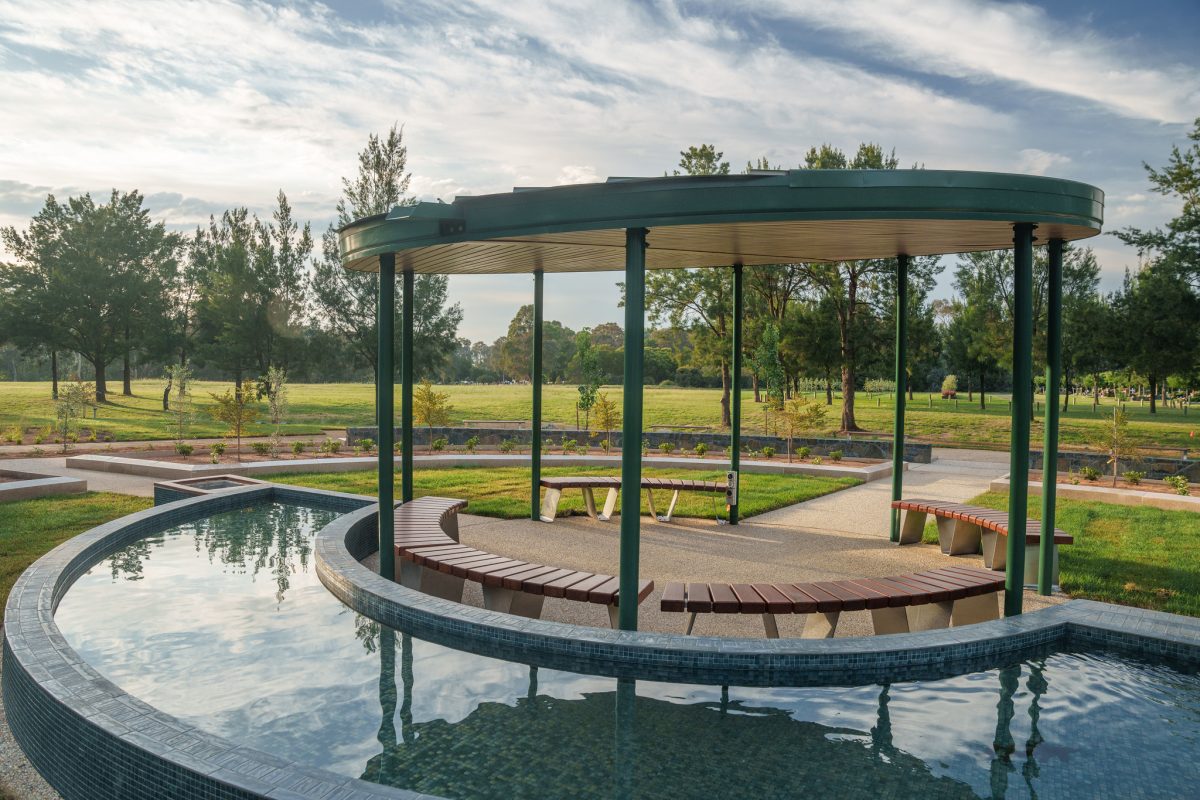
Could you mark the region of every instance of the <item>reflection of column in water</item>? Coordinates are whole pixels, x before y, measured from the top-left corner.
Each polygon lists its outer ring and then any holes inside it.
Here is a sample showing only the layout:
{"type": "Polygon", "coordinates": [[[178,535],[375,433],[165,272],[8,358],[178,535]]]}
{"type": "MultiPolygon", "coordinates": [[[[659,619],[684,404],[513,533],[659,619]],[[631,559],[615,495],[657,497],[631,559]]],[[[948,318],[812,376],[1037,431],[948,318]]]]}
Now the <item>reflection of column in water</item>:
{"type": "Polygon", "coordinates": [[[1031,797],[1036,797],[1032,782],[1040,773],[1039,766],[1034,755],[1036,749],[1044,740],[1039,729],[1040,707],[1040,698],[1046,694],[1048,687],[1048,682],[1044,674],[1045,666],[1044,661],[1030,662],[1030,672],[1027,682],[1027,687],[1032,695],[1029,713],[1031,723],[1030,734],[1025,746],[1025,750],[1027,758],[1022,771],[1029,789],[1031,797]]]}
{"type": "Polygon", "coordinates": [[[413,651],[412,639],[409,634],[405,633],[401,635],[401,678],[403,686],[403,698],[400,711],[400,716],[402,727],[402,738],[405,743],[411,743],[416,740],[415,733],[412,728],[412,700],[414,679],[413,670],[413,651]]]}
{"type": "Polygon", "coordinates": [[[382,749],[382,754],[379,760],[380,774],[377,779],[380,783],[388,784],[386,773],[389,753],[397,743],[395,723],[397,696],[395,677],[395,633],[391,628],[382,627],[379,634],[380,673],[378,686],[381,711],[381,722],[377,737],[382,749]]]}
{"type": "Polygon", "coordinates": [[[529,680],[527,694],[527,699],[532,705],[532,701],[537,697],[538,677],[538,668],[531,665],[529,669],[529,680]]]}
{"type": "Polygon", "coordinates": [[[634,796],[634,772],[637,761],[634,733],[636,692],[636,682],[631,679],[618,679],[616,698],[614,779],[614,797],[618,800],[627,800],[634,796]]]}
{"type": "Polygon", "coordinates": [[[721,707],[720,705],[722,716],[728,711],[729,701],[729,689],[728,685],[722,685],[721,690],[721,707]]]}
{"type": "Polygon", "coordinates": [[[878,700],[877,724],[870,731],[873,751],[877,754],[881,754],[891,757],[895,751],[892,734],[889,706],[890,700],[889,694],[890,686],[885,684],[881,688],[878,700]]]}
{"type": "Polygon", "coordinates": [[[995,754],[992,760],[990,773],[992,794],[993,798],[1004,798],[1007,792],[1009,774],[1012,770],[1011,756],[1015,749],[1014,740],[1011,731],[1011,725],[1014,714],[1014,706],[1013,697],[1019,687],[1021,668],[1020,664],[1002,668],[999,673],[1000,685],[1000,697],[997,707],[997,723],[993,746],[995,754]]]}

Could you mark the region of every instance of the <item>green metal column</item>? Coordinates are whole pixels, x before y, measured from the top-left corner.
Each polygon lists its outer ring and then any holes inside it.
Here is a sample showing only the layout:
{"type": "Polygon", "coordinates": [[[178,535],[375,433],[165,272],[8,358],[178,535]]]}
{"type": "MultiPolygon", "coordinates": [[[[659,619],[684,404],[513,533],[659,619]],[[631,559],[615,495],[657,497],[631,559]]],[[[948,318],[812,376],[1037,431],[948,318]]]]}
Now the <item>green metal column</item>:
{"type": "Polygon", "coordinates": [[[541,437],[543,358],[543,284],[544,272],[541,268],[534,270],[534,289],[531,378],[532,393],[531,448],[531,520],[538,521],[540,517],[541,437]]]}
{"type": "Polygon", "coordinates": [[[1033,223],[1014,224],[1014,285],[1013,354],[1010,459],[1010,484],[1008,518],[1006,589],[1004,604],[1006,617],[1022,613],[1028,503],[1028,471],[1032,398],[1030,389],[1032,382],[1032,301],[1033,223]]]}
{"type": "Polygon", "coordinates": [[[387,252],[379,257],[377,334],[376,413],[378,454],[377,471],[379,505],[378,528],[379,573],[391,581],[395,579],[394,517],[391,511],[394,504],[394,342],[395,286],[395,255],[387,252]]]}
{"type": "MultiPolygon", "coordinates": [[[[739,473],[740,467],[741,382],[742,368],[742,336],[744,303],[743,288],[743,265],[739,263],[733,266],[733,305],[732,340],[731,448],[730,468],[735,474],[739,473]]],[[[728,520],[731,525],[739,524],[738,504],[730,504],[728,520]]]]}
{"type": "Polygon", "coordinates": [[[414,272],[406,269],[403,273],[403,312],[401,350],[402,354],[401,369],[401,436],[402,502],[407,503],[413,500],[413,381],[414,369],[413,358],[414,302],[414,272]]]}
{"type": "Polygon", "coordinates": [[[646,228],[631,228],[626,231],[625,318],[620,539],[619,604],[619,626],[621,630],[637,630],[640,541],[640,499],[643,375],[646,228]]]}
{"type": "Polygon", "coordinates": [[[1058,451],[1058,434],[1060,413],[1059,392],[1062,375],[1062,277],[1063,239],[1050,239],[1048,250],[1049,262],[1047,296],[1048,321],[1047,326],[1046,406],[1044,431],[1042,497],[1042,536],[1040,541],[1038,587],[1039,594],[1050,595],[1052,591],[1052,577],[1055,548],[1052,534],[1056,520],[1056,479],[1058,451]]]}
{"type": "MultiPolygon", "coordinates": [[[[895,342],[895,385],[896,389],[893,448],[892,501],[902,500],[904,457],[904,421],[907,377],[906,368],[908,279],[909,256],[901,253],[897,258],[896,299],[895,314],[896,319],[895,342]]],[[[890,541],[897,544],[900,539],[900,513],[898,509],[890,509],[890,541]]]]}

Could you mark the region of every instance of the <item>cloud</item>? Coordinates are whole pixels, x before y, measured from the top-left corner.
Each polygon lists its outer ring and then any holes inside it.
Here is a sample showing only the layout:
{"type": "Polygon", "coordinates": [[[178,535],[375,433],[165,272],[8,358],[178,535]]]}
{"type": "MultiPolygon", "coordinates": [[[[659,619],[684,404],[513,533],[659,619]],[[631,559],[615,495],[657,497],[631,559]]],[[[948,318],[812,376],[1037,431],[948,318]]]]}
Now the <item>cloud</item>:
{"type": "Polygon", "coordinates": [[[562,185],[588,183],[597,182],[603,179],[597,175],[595,168],[589,165],[566,165],[561,168],[557,177],[554,181],[555,185],[562,185]]]}
{"type": "Polygon", "coordinates": [[[1056,153],[1048,152],[1034,148],[1027,148],[1019,151],[1018,155],[1017,168],[1020,172],[1038,175],[1044,175],[1053,170],[1070,163],[1071,159],[1067,156],[1056,153]]]}
{"type": "Polygon", "coordinates": [[[1057,92],[1104,106],[1124,115],[1167,123],[1190,123],[1200,102],[1200,78],[1195,69],[1179,65],[1149,65],[1150,56],[1113,37],[1101,35],[1072,18],[1069,22],[1056,22],[1042,9],[1026,3],[996,3],[985,0],[895,0],[883,8],[874,0],[764,0],[743,5],[843,34],[843,42],[880,58],[901,62],[909,69],[961,79],[1011,82],[1033,90],[1057,92]]]}

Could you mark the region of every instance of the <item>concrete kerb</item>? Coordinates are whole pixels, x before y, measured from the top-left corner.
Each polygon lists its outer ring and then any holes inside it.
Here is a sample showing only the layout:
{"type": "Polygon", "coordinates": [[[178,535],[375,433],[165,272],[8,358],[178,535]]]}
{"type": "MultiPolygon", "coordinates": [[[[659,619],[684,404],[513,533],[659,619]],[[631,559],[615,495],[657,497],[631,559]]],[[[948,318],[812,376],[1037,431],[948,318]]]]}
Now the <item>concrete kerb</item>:
{"type": "MultiPolygon", "coordinates": [[[[1200,513],[1200,497],[1179,495],[1098,485],[1061,484],[1057,484],[1056,495],[1059,499],[1065,499],[1101,502],[1123,505],[1151,507],[1166,510],[1191,511],[1200,513]]],[[[990,482],[989,489],[996,492],[1007,492],[1010,484],[1009,474],[990,482]]],[[[1042,481],[1028,481],[1028,490],[1030,495],[1040,495],[1042,491],[1042,481]]]]}
{"type": "MultiPolygon", "coordinates": [[[[332,473],[375,469],[378,463],[375,457],[304,459],[212,464],[185,464],[147,459],[88,454],[68,457],[66,463],[67,468],[168,479],[175,479],[221,474],[230,474],[248,476],[307,472],[332,473]]],[[[891,475],[892,465],[888,463],[861,465],[790,463],[780,460],[742,460],[742,471],[751,474],[797,474],[837,478],[850,477],[866,482],[883,479],[891,475]]],[[[529,456],[523,455],[477,454],[414,456],[414,467],[424,469],[463,467],[529,467],[529,456]]],[[[620,468],[620,456],[587,455],[565,456],[546,454],[542,459],[543,466],[566,467],[575,466],[620,468]]],[[[643,467],[669,469],[724,470],[725,461],[656,456],[643,458],[643,467]]],[[[399,471],[398,456],[394,461],[399,471]]]]}
{"type": "Polygon", "coordinates": [[[31,499],[48,496],[83,493],[87,491],[87,480],[31,472],[5,469],[0,468],[0,476],[15,479],[0,483],[0,502],[31,499]]]}

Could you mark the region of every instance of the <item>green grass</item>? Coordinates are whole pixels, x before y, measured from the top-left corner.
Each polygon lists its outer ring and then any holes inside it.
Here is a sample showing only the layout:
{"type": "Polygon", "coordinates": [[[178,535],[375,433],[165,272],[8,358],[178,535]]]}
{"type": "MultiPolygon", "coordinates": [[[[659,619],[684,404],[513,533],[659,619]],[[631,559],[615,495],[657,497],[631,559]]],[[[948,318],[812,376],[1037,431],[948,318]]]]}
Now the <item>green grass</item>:
{"type": "MultiPolygon", "coordinates": [[[[1056,526],[1075,536],[1074,543],[1059,549],[1061,587],[1070,596],[1200,617],[1200,514],[1189,511],[1173,511],[1100,502],[1058,499],[1056,526]]],[[[1008,495],[1000,492],[987,492],[972,499],[967,503],[1007,511],[1008,495]]],[[[1029,517],[1040,520],[1041,512],[1039,498],[1031,498],[1029,517]]],[[[925,542],[937,543],[936,527],[929,522],[924,533],[925,542]]]]}
{"type": "MultiPolygon", "coordinates": [[[[469,513],[506,519],[526,518],[530,512],[530,485],[528,468],[502,468],[490,469],[458,467],[417,471],[414,476],[415,496],[435,495],[469,500],[469,513]]],[[[798,475],[742,474],[739,510],[744,518],[860,484],[857,479],[813,477],[798,475]]],[[[279,474],[267,477],[272,481],[329,490],[369,495],[377,494],[375,471],[357,471],[342,473],[279,474]]],[[[725,515],[724,497],[684,491],[675,512],[675,516],[712,518],[725,515]]],[[[645,469],[642,474],[653,477],[724,481],[724,471],[645,469]]],[[[618,473],[611,467],[543,468],[543,476],[611,476],[618,473]]],[[[585,513],[581,490],[567,490],[559,503],[559,513],[585,513]]],[[[660,491],[656,496],[659,512],[665,511],[670,494],[660,491]]],[[[649,513],[643,492],[642,513],[649,513]]],[[[603,504],[604,493],[597,493],[597,504],[603,504]]]]}
{"type": "Polygon", "coordinates": [[[0,503],[0,605],[6,602],[9,592],[19,575],[38,558],[59,544],[86,530],[121,516],[142,510],[152,505],[151,499],[109,493],[90,492],[80,495],[49,497],[23,501],[0,503]]]}
{"type": "MultiPolygon", "coordinates": [[[[1009,439],[1009,412],[1007,396],[990,396],[987,411],[961,397],[958,403],[919,393],[907,405],[906,428],[909,438],[941,445],[1007,448],[1009,439]]],[[[348,425],[373,424],[373,387],[368,384],[297,384],[290,387],[290,409],[283,433],[316,435],[324,428],[342,428],[348,425]]],[[[161,409],[162,381],[135,381],[133,398],[110,392],[110,401],[99,408],[97,421],[85,424],[110,431],[120,440],[173,439],[172,416],[161,409]]],[[[720,424],[720,392],[716,389],[688,389],[672,387],[645,387],[645,427],[706,426],[718,431],[720,424]]],[[[530,386],[454,385],[438,388],[451,394],[453,425],[467,419],[526,420],[530,419],[530,386]]],[[[1200,415],[1185,416],[1179,409],[1162,409],[1152,417],[1147,406],[1127,405],[1131,435],[1138,447],[1184,450],[1197,445],[1188,435],[1200,426],[1200,415]]],[[[48,383],[4,383],[0,392],[0,433],[15,425],[27,428],[48,426],[54,418],[48,383]]],[[[1095,415],[1087,402],[1072,406],[1061,422],[1060,441],[1064,447],[1083,447],[1093,441],[1113,401],[1107,401],[1095,415]]],[[[862,392],[857,395],[857,415],[860,426],[878,436],[891,436],[894,399],[862,392]]],[[[209,394],[230,388],[228,383],[196,382],[193,436],[222,436],[226,429],[206,414],[213,404],[209,394]]],[[[575,426],[576,387],[554,385],[545,387],[543,401],[544,420],[575,426]]],[[[763,406],[752,401],[753,392],[743,392],[743,430],[750,434],[764,431],[763,406]]],[[[832,433],[840,420],[840,399],[835,399],[823,435],[832,433]]],[[[1041,412],[1035,416],[1031,439],[1035,446],[1041,446],[1041,412]]],[[[602,388],[619,405],[622,393],[620,386],[602,388]]],[[[267,434],[272,427],[261,423],[250,427],[249,434],[267,434]]]]}

